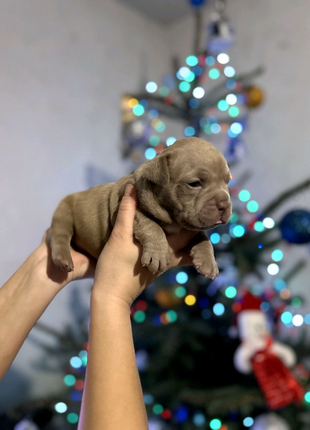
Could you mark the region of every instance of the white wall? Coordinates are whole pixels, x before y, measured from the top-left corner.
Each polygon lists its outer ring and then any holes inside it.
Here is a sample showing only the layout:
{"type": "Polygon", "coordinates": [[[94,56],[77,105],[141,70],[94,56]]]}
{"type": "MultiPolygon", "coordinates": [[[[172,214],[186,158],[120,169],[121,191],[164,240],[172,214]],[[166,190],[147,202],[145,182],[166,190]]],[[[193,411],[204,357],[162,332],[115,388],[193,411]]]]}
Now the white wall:
{"type": "MultiPolygon", "coordinates": [[[[121,160],[119,147],[120,141],[120,101],[122,93],[140,90],[141,79],[147,76],[158,81],[169,59],[168,48],[164,38],[164,31],[158,31],[156,25],[137,13],[113,0],[48,0],[4,1],[0,4],[0,167],[0,217],[1,221],[0,238],[0,286],[13,273],[31,251],[36,247],[49,224],[55,207],[64,195],[87,188],[86,167],[92,165],[103,170],[108,177],[119,178],[128,172],[128,166],[121,160]]],[[[35,372],[30,366],[41,351],[26,341],[11,370],[0,387],[0,404],[3,408],[13,398],[18,399],[18,393],[23,396],[23,374],[31,377],[30,395],[34,397],[56,390],[62,385],[61,376],[35,372]],[[11,388],[12,374],[19,372],[19,381],[15,380],[15,391],[11,388]],[[10,385],[10,391],[3,393],[10,385]]],[[[67,308],[70,286],[58,296],[41,320],[60,328],[68,318],[67,308]]]]}
{"type": "MultiPolygon", "coordinates": [[[[128,172],[128,167],[120,158],[120,97],[123,92],[139,90],[143,76],[156,81],[170,69],[170,53],[177,52],[182,59],[191,53],[193,20],[188,18],[169,28],[162,28],[114,0],[44,0],[4,0],[0,6],[0,214],[2,227],[0,231],[0,285],[7,279],[39,242],[57,204],[64,195],[86,188],[86,167],[91,164],[103,170],[108,177],[118,177],[128,172]]],[[[266,73],[256,81],[266,90],[266,103],[253,113],[247,138],[250,154],[242,169],[248,165],[253,171],[253,176],[247,185],[256,200],[263,204],[287,187],[308,176],[310,151],[308,143],[310,106],[308,100],[310,91],[308,50],[310,5],[302,0],[291,1],[287,0],[236,0],[229,2],[229,15],[237,33],[237,42],[231,52],[232,62],[240,72],[248,71],[261,64],[266,65],[266,73]]],[[[62,384],[61,375],[49,375],[32,369],[32,362],[41,351],[26,341],[12,369],[0,386],[0,403],[3,407],[26,389],[25,375],[31,379],[30,396],[35,397],[57,391],[62,384]],[[4,392],[14,379],[14,389],[4,392]]],[[[42,318],[44,322],[61,328],[67,319],[70,286],[56,298],[42,318]]],[[[307,291],[310,269],[293,282],[295,290],[307,291]]],[[[295,200],[290,207],[310,205],[310,192],[295,200]]],[[[299,254],[309,257],[304,248],[295,248],[289,259],[295,260],[299,254]]],[[[88,295],[87,281],[82,294],[88,295]]]]}

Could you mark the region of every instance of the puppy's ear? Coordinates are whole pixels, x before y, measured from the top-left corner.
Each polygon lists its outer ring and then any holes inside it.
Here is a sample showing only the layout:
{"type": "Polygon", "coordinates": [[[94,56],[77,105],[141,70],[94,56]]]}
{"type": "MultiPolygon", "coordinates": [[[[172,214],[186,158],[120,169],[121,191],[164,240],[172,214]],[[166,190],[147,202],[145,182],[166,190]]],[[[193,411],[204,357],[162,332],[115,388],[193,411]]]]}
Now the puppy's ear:
{"type": "Polygon", "coordinates": [[[167,153],[163,153],[152,160],[143,164],[140,168],[138,168],[136,172],[138,177],[146,179],[152,182],[157,185],[164,186],[168,184],[170,180],[169,165],[169,157],[167,153]]]}

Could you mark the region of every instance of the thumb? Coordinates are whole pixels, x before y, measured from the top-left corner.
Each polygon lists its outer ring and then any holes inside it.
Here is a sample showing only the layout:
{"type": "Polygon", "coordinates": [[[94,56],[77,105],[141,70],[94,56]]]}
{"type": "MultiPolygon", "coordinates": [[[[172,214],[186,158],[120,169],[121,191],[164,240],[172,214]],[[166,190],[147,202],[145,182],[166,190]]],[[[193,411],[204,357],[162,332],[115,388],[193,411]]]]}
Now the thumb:
{"type": "Polygon", "coordinates": [[[137,205],[137,200],[136,191],[134,186],[129,183],[126,187],[124,195],[119,206],[118,212],[115,224],[113,231],[117,234],[119,233],[132,236],[133,232],[133,224],[135,216],[137,205]]]}

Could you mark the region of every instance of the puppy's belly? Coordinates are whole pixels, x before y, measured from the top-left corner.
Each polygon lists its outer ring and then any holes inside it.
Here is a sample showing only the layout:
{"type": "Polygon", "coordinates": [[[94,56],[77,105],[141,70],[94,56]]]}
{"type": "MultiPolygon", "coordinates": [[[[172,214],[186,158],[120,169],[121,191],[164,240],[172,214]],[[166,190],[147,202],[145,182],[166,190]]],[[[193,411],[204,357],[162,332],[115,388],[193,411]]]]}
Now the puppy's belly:
{"type": "Polygon", "coordinates": [[[178,234],[182,229],[182,227],[177,224],[166,224],[162,225],[162,227],[165,232],[165,233],[170,234],[178,234]]]}

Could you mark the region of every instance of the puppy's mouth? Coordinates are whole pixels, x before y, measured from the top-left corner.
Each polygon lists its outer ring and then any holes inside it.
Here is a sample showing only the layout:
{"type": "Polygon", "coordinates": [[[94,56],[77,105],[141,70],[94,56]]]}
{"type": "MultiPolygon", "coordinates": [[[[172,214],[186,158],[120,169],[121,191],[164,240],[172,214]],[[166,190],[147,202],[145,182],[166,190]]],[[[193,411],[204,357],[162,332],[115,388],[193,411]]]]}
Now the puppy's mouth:
{"type": "Polygon", "coordinates": [[[220,220],[219,220],[214,223],[211,223],[207,225],[199,225],[199,226],[192,223],[184,222],[185,225],[183,227],[189,230],[201,231],[206,230],[212,229],[220,225],[224,224],[224,221],[220,220]]]}

